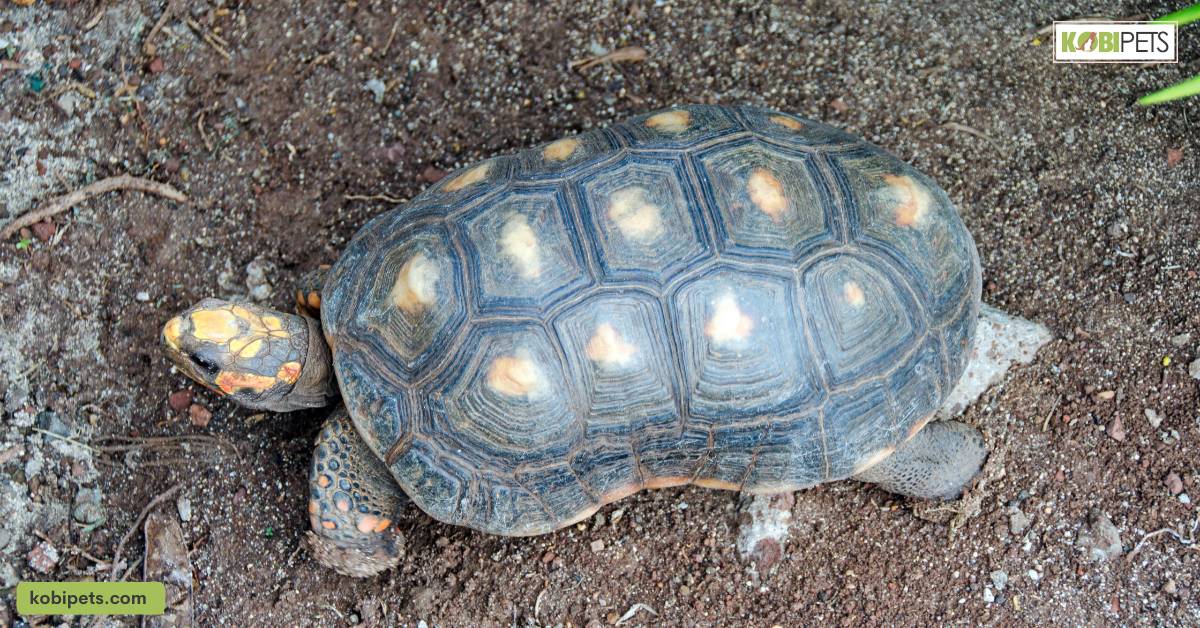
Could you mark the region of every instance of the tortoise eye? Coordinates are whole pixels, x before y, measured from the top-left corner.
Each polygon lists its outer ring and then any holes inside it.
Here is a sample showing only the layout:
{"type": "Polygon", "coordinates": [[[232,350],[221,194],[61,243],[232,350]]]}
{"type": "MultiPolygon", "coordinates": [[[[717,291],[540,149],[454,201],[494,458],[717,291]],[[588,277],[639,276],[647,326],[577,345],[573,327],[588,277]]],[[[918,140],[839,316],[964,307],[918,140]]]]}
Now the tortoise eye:
{"type": "Polygon", "coordinates": [[[190,354],[189,358],[201,371],[210,376],[215,375],[220,369],[217,364],[202,356],[195,354],[190,354]]]}

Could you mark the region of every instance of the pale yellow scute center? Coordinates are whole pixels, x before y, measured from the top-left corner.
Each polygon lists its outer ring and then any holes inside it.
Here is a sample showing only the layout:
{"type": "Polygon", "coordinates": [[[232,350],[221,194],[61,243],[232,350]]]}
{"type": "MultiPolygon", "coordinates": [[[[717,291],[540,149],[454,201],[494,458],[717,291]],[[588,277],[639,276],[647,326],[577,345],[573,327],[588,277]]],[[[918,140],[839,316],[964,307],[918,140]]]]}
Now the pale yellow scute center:
{"type": "Polygon", "coordinates": [[[450,192],[455,192],[477,183],[485,179],[491,167],[490,163],[486,162],[476,166],[457,176],[444,187],[445,191],[450,192]]]}
{"type": "Polygon", "coordinates": [[[717,301],[715,313],[707,323],[705,329],[705,334],[713,341],[719,344],[740,341],[746,339],[750,334],[754,326],[753,320],[742,312],[736,299],[732,294],[727,294],[717,301]]]}
{"type": "Polygon", "coordinates": [[[579,149],[581,142],[575,138],[564,138],[551,143],[545,146],[543,150],[543,157],[548,161],[563,161],[569,158],[579,149]]]}
{"type": "Polygon", "coordinates": [[[607,366],[623,366],[630,362],[637,351],[636,347],[625,341],[612,325],[608,323],[602,323],[598,327],[586,346],[587,356],[594,362],[607,366]]]}
{"type": "Polygon", "coordinates": [[[690,112],[683,110],[674,110],[656,114],[648,118],[645,122],[646,126],[655,130],[667,133],[680,133],[686,130],[690,124],[691,120],[691,116],[690,112]]]}
{"type": "Polygon", "coordinates": [[[535,363],[528,358],[517,356],[502,356],[497,358],[491,363],[486,377],[488,386],[496,392],[509,396],[525,396],[534,392],[540,381],[540,374],[535,363]]]}
{"type": "Polygon", "coordinates": [[[611,195],[608,217],[614,222],[625,237],[640,242],[652,241],[662,233],[661,209],[647,200],[647,189],[635,186],[621,189],[611,195]]]}
{"type": "Polygon", "coordinates": [[[516,267],[520,275],[527,279],[534,279],[541,275],[542,263],[538,240],[526,217],[519,213],[514,213],[505,223],[501,229],[500,240],[501,248],[504,254],[516,267]]]}
{"type": "Polygon", "coordinates": [[[418,253],[402,265],[389,294],[390,302],[406,314],[412,316],[420,313],[437,301],[436,285],[440,274],[438,264],[426,257],[424,253],[418,253]]]}
{"type": "Polygon", "coordinates": [[[928,190],[908,176],[884,175],[883,178],[897,204],[894,210],[895,216],[895,222],[898,226],[907,227],[921,224],[928,213],[932,204],[932,200],[928,190]]]}
{"type": "Polygon", "coordinates": [[[747,192],[751,200],[757,207],[774,221],[778,222],[789,209],[790,205],[781,182],[773,173],[764,168],[756,168],[751,174],[747,182],[747,192]]]}

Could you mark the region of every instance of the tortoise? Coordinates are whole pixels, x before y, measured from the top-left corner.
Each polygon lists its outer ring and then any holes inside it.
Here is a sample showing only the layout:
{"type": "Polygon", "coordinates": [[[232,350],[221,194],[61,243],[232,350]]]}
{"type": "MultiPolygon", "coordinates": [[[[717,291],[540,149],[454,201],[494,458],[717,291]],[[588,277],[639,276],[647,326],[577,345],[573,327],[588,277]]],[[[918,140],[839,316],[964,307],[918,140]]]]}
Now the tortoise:
{"type": "Polygon", "coordinates": [[[454,171],[415,198],[370,220],[355,235],[338,261],[296,292],[298,315],[209,298],[165,323],[160,338],[181,372],[247,408],[282,411],[338,405],[317,438],[310,474],[310,538],[319,561],[346,574],[366,576],[398,564],[404,550],[395,515],[410,502],[438,521],[501,535],[537,535],[579,522],[606,504],[645,489],[689,484],[753,493],[779,493],[852,477],[918,498],[956,498],[988,454],[979,431],[961,422],[930,420],[964,370],[980,306],[981,270],[974,242],[944,191],[927,176],[866,141],[811,119],[754,106],[687,105],[662,110],[454,171]]]}

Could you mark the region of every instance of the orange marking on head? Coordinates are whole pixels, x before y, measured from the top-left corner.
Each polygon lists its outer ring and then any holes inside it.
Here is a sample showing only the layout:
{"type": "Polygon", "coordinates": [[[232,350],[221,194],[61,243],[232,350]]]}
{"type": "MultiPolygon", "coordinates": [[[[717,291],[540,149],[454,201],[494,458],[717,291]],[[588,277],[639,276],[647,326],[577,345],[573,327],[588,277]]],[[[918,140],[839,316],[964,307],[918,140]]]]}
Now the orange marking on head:
{"type": "Polygon", "coordinates": [[[322,521],[321,525],[323,528],[331,530],[336,528],[336,523],[332,521],[322,521]]]}
{"type": "Polygon", "coordinates": [[[215,380],[217,387],[226,394],[230,394],[238,390],[251,390],[260,392],[269,389],[279,381],[274,377],[265,376],[251,373],[244,373],[229,371],[222,371],[215,380]]]}
{"type": "Polygon", "coordinates": [[[779,222],[784,214],[790,209],[790,203],[785,193],[783,185],[773,173],[764,168],[756,168],[751,174],[747,182],[747,192],[752,202],[775,222],[779,222]]]}
{"type": "Polygon", "coordinates": [[[774,123],[794,131],[797,131],[803,129],[803,124],[792,118],[781,115],[774,115],[769,118],[770,121],[774,123]]]}
{"type": "Polygon", "coordinates": [[[536,366],[532,361],[525,358],[509,356],[502,356],[493,361],[487,373],[487,384],[495,391],[510,396],[527,395],[536,388],[540,377],[536,366]]]}
{"type": "Polygon", "coordinates": [[[444,190],[448,192],[455,192],[481,181],[485,179],[490,169],[491,164],[486,162],[476,166],[465,172],[457,176],[446,185],[444,190]]]}
{"type": "Polygon", "coordinates": [[[326,475],[319,475],[317,482],[318,486],[323,488],[327,487],[331,484],[332,480],[326,475]]]}
{"type": "Polygon", "coordinates": [[[645,121],[645,125],[653,129],[668,133],[679,133],[687,129],[691,121],[691,115],[689,111],[683,110],[675,110],[656,114],[652,116],[645,121]]]}
{"type": "Polygon", "coordinates": [[[293,384],[297,381],[302,369],[300,362],[291,361],[281,365],[276,375],[276,379],[289,384],[293,384]]]}
{"type": "Polygon", "coordinates": [[[637,348],[625,341],[611,324],[603,323],[598,327],[586,346],[586,354],[592,361],[610,366],[627,364],[637,352],[637,348]]]}
{"type": "Polygon", "coordinates": [[[225,309],[217,309],[215,310],[199,310],[191,313],[190,317],[193,329],[192,334],[198,340],[221,344],[225,343],[240,334],[238,319],[233,313],[225,309]]]}
{"type": "Polygon", "coordinates": [[[177,316],[169,320],[164,326],[162,332],[164,341],[173,349],[178,350],[180,347],[179,343],[182,332],[182,322],[181,318],[177,316]]]}
{"type": "Polygon", "coordinates": [[[356,526],[359,531],[365,533],[372,531],[380,522],[379,518],[373,515],[365,515],[360,518],[356,526]]]}
{"type": "Polygon", "coordinates": [[[573,155],[582,143],[576,138],[564,138],[551,143],[545,146],[543,150],[543,155],[546,160],[553,161],[562,161],[567,159],[573,155]]]}
{"type": "Polygon", "coordinates": [[[336,506],[338,510],[345,512],[349,512],[350,505],[347,500],[342,499],[336,501],[336,506]]]}
{"type": "Polygon", "coordinates": [[[884,175],[883,179],[899,202],[895,208],[895,222],[898,226],[907,227],[920,223],[928,212],[931,202],[928,191],[909,176],[884,175]]]}
{"type": "Polygon", "coordinates": [[[384,518],[379,521],[379,523],[374,527],[373,531],[378,533],[382,532],[388,528],[391,524],[389,519],[384,518]]]}
{"type": "Polygon", "coordinates": [[[862,288],[857,282],[851,281],[846,281],[843,286],[843,297],[847,303],[854,307],[861,307],[865,302],[865,296],[862,288]]]}

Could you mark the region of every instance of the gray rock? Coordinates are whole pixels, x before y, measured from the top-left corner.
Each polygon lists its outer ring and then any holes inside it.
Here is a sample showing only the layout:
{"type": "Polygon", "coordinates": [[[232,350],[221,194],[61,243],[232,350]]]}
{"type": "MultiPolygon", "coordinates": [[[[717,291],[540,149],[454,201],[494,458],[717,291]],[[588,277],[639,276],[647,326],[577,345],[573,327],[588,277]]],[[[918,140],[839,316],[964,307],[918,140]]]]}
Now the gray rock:
{"type": "Polygon", "coordinates": [[[372,93],[374,102],[377,104],[382,104],[386,89],[386,84],[382,81],[376,78],[372,78],[364,84],[364,89],[372,93]]]}
{"type": "Polygon", "coordinates": [[[1104,562],[1120,555],[1123,549],[1119,531],[1106,513],[1094,509],[1089,515],[1086,529],[1079,535],[1078,542],[1079,547],[1084,551],[1088,559],[1094,562],[1104,562]]]}
{"type": "Polygon", "coordinates": [[[1017,536],[1021,535],[1028,527],[1030,523],[1029,516],[1019,510],[1014,510],[1009,517],[1009,528],[1012,535],[1017,536]]]}
{"type": "Polygon", "coordinates": [[[1188,332],[1184,332],[1176,335],[1170,338],[1170,343],[1176,347],[1185,347],[1191,340],[1191,334],[1188,332]]]}
{"type": "Polygon", "coordinates": [[[1189,375],[1195,379],[1200,380],[1200,357],[1192,362],[1189,366],[1189,375]]]}
{"type": "Polygon", "coordinates": [[[1147,408],[1143,410],[1146,417],[1152,428],[1156,429],[1161,425],[1163,418],[1153,409],[1147,408]]]}
{"type": "Polygon", "coordinates": [[[1046,327],[1019,317],[1012,316],[985,304],[981,308],[976,330],[976,336],[965,372],[954,389],[950,392],[937,414],[938,419],[952,418],[958,415],[992,385],[1000,381],[1013,364],[1026,364],[1032,361],[1038,350],[1052,338],[1051,333],[1046,327]]]}
{"type": "Polygon", "coordinates": [[[1006,571],[1000,570],[990,572],[990,578],[997,591],[1004,591],[1008,582],[1008,575],[1006,571]]]}
{"type": "Polygon", "coordinates": [[[184,522],[190,522],[192,517],[192,506],[190,500],[186,497],[181,497],[176,500],[177,509],[180,520],[184,522]]]}
{"type": "Polygon", "coordinates": [[[47,409],[37,414],[35,421],[38,428],[63,437],[68,437],[72,436],[73,432],[72,428],[56,413],[47,409]]]}
{"type": "Polygon", "coordinates": [[[992,591],[991,587],[985,587],[983,594],[983,599],[985,602],[990,604],[995,602],[995,596],[992,591]]]}
{"type": "Polygon", "coordinates": [[[270,299],[273,292],[273,288],[269,280],[269,274],[274,271],[274,264],[260,257],[250,262],[246,268],[246,285],[252,299],[256,301],[264,301],[270,299]]]}
{"type": "Polygon", "coordinates": [[[85,525],[94,525],[105,520],[105,511],[102,505],[102,492],[97,488],[81,488],[77,493],[74,499],[72,511],[72,517],[78,522],[85,525]]]}

